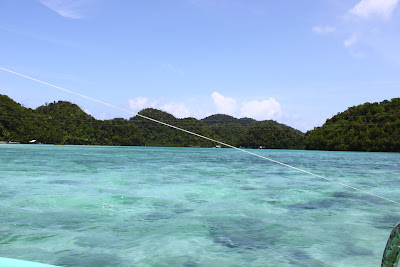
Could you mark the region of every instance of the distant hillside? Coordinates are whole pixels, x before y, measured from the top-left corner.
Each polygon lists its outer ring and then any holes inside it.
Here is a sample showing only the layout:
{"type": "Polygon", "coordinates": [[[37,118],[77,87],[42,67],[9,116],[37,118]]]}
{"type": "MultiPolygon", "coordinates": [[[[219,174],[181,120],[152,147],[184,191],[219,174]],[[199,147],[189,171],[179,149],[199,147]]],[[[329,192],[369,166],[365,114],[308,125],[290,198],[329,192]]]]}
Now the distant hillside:
{"type": "Polygon", "coordinates": [[[260,144],[265,147],[270,148],[300,149],[304,149],[304,134],[300,131],[286,125],[278,123],[272,120],[267,120],[265,121],[257,121],[251,124],[251,126],[247,129],[246,134],[241,136],[239,142],[240,146],[247,147],[256,147],[260,144]]]}
{"type": "Polygon", "coordinates": [[[34,127],[36,123],[35,118],[34,112],[32,109],[24,108],[24,107],[7,96],[3,95],[0,95],[0,140],[9,141],[24,140],[24,137],[31,129],[25,126],[34,127]]]}
{"type": "Polygon", "coordinates": [[[360,151],[377,151],[400,152],[400,98],[395,98],[390,101],[386,100],[382,102],[370,103],[351,107],[345,111],[338,114],[330,119],[328,119],[324,125],[306,133],[306,149],[327,150],[360,151]]]}
{"type": "Polygon", "coordinates": [[[216,114],[207,117],[201,120],[203,122],[208,125],[225,125],[231,123],[236,123],[241,125],[245,127],[249,126],[255,122],[258,122],[254,119],[248,118],[242,118],[238,119],[228,115],[222,114],[216,114]]]}
{"type": "MultiPolygon", "coordinates": [[[[26,108],[4,95],[0,95],[0,140],[26,143],[34,139],[42,143],[63,144],[129,145],[166,146],[190,146],[213,147],[215,143],[188,134],[147,120],[139,116],[135,116],[127,120],[122,118],[100,121],[82,111],[80,107],[69,102],[61,101],[43,105],[34,110],[26,108]]],[[[155,109],[150,108],[140,111],[140,114],[174,125],[199,134],[237,146],[256,148],[260,147],[271,148],[304,149],[302,133],[292,128],[273,121],[258,122],[248,118],[237,119],[230,116],[221,114],[213,115],[202,120],[191,118],[178,119],[166,112],[155,109]]]]}
{"type": "MultiPolygon", "coordinates": [[[[378,103],[367,103],[352,107],[327,120],[324,125],[304,134],[297,130],[274,121],[258,121],[248,118],[238,119],[228,115],[218,114],[199,120],[192,118],[179,119],[166,112],[150,108],[142,110],[140,114],[163,121],[202,135],[239,147],[257,148],[261,147],[268,148],[326,150],[357,151],[377,151],[400,152],[400,98],[395,98],[390,101],[385,101],[378,103]]],[[[215,143],[188,134],[147,120],[139,116],[135,116],[129,119],[117,118],[110,120],[98,120],[87,114],[78,106],[69,102],[61,101],[43,105],[35,109],[26,108],[5,95],[0,95],[0,141],[12,141],[27,143],[31,140],[35,139],[43,143],[59,144],[122,145],[171,146],[189,146],[214,147],[215,143]]]]}

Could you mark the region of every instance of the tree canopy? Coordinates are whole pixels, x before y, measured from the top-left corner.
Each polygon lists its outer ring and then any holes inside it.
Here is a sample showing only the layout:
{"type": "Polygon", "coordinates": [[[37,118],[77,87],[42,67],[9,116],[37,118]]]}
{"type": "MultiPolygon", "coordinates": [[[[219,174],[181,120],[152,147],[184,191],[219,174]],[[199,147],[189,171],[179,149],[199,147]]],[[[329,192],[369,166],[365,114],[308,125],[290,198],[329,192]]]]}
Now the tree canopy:
{"type": "MultiPolygon", "coordinates": [[[[390,101],[386,100],[379,103],[368,103],[351,107],[327,120],[324,125],[304,134],[298,130],[271,120],[259,121],[249,118],[238,119],[228,115],[220,114],[212,115],[201,120],[190,118],[179,119],[166,112],[151,108],[144,109],[138,113],[164,122],[238,147],[259,148],[327,150],[354,151],[377,151],[400,152],[400,98],[395,98],[390,101]]],[[[215,143],[136,116],[129,119],[119,118],[108,120],[98,120],[86,113],[78,106],[69,102],[63,101],[48,103],[35,109],[26,108],[5,95],[0,95],[0,140],[27,143],[33,138],[43,143],[56,144],[93,145],[156,146],[185,146],[214,147],[215,143]]]]}
{"type": "Polygon", "coordinates": [[[400,152],[400,98],[395,98],[390,101],[386,100],[382,102],[368,103],[351,107],[346,110],[327,120],[324,125],[306,133],[305,138],[306,149],[325,150],[358,151],[373,151],[400,152]]]}
{"type": "MultiPolygon", "coordinates": [[[[48,103],[35,109],[26,108],[4,95],[0,95],[0,140],[21,142],[26,143],[33,139],[43,143],[55,144],[96,145],[186,146],[214,147],[215,143],[145,119],[139,116],[135,116],[129,119],[117,118],[110,120],[98,120],[87,114],[78,106],[69,102],[63,101],[48,103]]],[[[201,120],[190,118],[179,119],[166,112],[155,109],[150,108],[139,111],[141,115],[156,119],[164,122],[232,145],[253,148],[275,148],[298,149],[304,148],[303,138],[304,134],[288,126],[272,121],[258,121],[248,118],[237,119],[227,115],[219,114],[210,116],[201,120]]]]}
{"type": "MultiPolygon", "coordinates": [[[[395,98],[390,101],[386,100],[379,103],[368,103],[351,107],[327,120],[324,125],[304,134],[298,130],[271,120],[259,121],[249,118],[238,119],[228,115],[220,114],[212,115],[201,120],[190,118],[179,119],[166,112],[151,108],[144,109],[138,113],[161,121],[238,147],[259,148],[327,150],[354,151],[377,151],[400,152],[400,98],[395,98]]],[[[92,145],[155,146],[187,146],[212,147],[216,145],[212,142],[145,119],[137,115],[129,119],[119,118],[108,120],[98,120],[86,113],[78,106],[69,102],[63,101],[48,103],[35,109],[26,108],[5,95],[0,95],[0,140],[27,143],[34,138],[42,143],[55,144],[92,145]]]]}

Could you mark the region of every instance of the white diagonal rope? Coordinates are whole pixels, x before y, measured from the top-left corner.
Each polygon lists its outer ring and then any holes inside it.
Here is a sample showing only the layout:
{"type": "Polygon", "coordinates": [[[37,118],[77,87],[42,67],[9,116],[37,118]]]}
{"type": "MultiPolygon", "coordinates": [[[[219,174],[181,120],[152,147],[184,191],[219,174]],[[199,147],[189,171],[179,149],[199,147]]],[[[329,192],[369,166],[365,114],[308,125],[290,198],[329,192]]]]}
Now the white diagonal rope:
{"type": "Polygon", "coordinates": [[[195,133],[173,125],[148,117],[114,105],[93,98],[58,86],[24,75],[4,68],[0,67],[0,69],[5,71],[34,81],[67,92],[99,103],[134,115],[136,115],[145,119],[173,128],[187,133],[210,141],[223,145],[227,147],[235,149],[246,153],[269,161],[313,176],[328,181],[335,183],[340,185],[372,196],[378,198],[400,205],[400,202],[383,197],[378,195],[356,187],[352,186],[346,184],[308,171],[286,164],[269,158],[234,146],[199,134],[195,133]]]}

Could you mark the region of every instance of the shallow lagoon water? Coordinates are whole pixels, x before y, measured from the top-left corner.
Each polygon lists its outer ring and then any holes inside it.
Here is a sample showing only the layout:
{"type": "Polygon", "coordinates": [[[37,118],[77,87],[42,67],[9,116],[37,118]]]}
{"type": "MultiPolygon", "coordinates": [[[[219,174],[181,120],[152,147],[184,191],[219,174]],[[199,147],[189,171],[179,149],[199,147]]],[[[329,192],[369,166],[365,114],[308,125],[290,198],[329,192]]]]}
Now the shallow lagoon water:
{"type": "MultiPolygon", "coordinates": [[[[15,145],[0,145],[0,256],[65,266],[298,266],[379,266],[386,242],[392,228],[400,219],[400,206],[282,166],[230,149],[129,147],[15,145]]],[[[395,200],[400,201],[400,154],[272,150],[254,150],[259,154],[371,192],[395,200]]]]}

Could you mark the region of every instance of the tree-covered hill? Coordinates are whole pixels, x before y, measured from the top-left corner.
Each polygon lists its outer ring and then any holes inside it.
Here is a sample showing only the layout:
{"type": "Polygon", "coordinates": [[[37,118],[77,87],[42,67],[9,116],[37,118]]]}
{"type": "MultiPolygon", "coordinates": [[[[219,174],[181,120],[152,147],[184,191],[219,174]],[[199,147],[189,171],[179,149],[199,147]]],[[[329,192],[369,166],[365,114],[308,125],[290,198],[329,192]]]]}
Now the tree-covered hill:
{"type": "Polygon", "coordinates": [[[7,96],[3,95],[0,95],[0,140],[9,141],[14,141],[25,142],[27,134],[32,131],[36,129],[37,125],[37,118],[34,113],[33,109],[26,108],[16,102],[7,96]]]}
{"type": "MultiPolygon", "coordinates": [[[[261,146],[265,148],[303,149],[322,150],[363,151],[379,151],[400,152],[400,98],[395,98],[390,101],[385,101],[378,103],[367,103],[352,107],[327,120],[324,125],[304,134],[288,126],[272,121],[258,121],[248,118],[238,119],[228,115],[218,114],[199,120],[192,118],[179,119],[166,112],[150,108],[142,110],[139,114],[159,120],[211,138],[239,147],[259,148],[261,146]]],[[[135,116],[129,119],[117,118],[110,120],[98,120],[87,114],[77,105],[63,101],[46,104],[35,109],[26,108],[5,95],[0,95],[0,140],[27,143],[34,138],[43,143],[62,144],[125,145],[170,146],[190,146],[213,147],[215,143],[200,138],[145,119],[139,116],[135,116]]]]}
{"type": "Polygon", "coordinates": [[[382,102],[368,103],[351,107],[345,111],[338,114],[330,119],[328,119],[324,125],[306,133],[305,139],[306,145],[306,149],[325,150],[360,151],[377,151],[400,152],[400,98],[395,98],[390,101],[386,100],[382,102]]]}
{"type": "MultiPolygon", "coordinates": [[[[84,112],[77,105],[63,101],[46,104],[35,109],[26,108],[4,95],[0,95],[0,140],[26,143],[34,139],[42,143],[61,144],[123,145],[172,146],[190,146],[213,147],[215,143],[200,138],[145,119],[139,116],[135,116],[129,119],[117,118],[110,120],[97,120],[84,112]]],[[[241,146],[253,148],[263,147],[268,148],[278,148],[299,149],[304,148],[303,135],[300,131],[273,121],[258,122],[250,118],[237,119],[228,115],[218,114],[199,120],[192,118],[179,119],[168,113],[155,109],[149,108],[142,110],[139,114],[159,120],[211,138],[236,146],[241,146]]]]}
{"type": "Polygon", "coordinates": [[[231,123],[236,123],[241,125],[245,127],[249,126],[255,122],[258,122],[254,119],[248,118],[242,118],[238,119],[233,117],[233,116],[222,114],[216,114],[207,117],[201,120],[203,122],[208,125],[225,125],[231,123]]]}
{"type": "Polygon", "coordinates": [[[268,148],[300,149],[304,149],[304,137],[303,133],[295,129],[283,124],[280,124],[274,121],[270,120],[265,120],[267,121],[256,122],[251,125],[246,132],[246,135],[242,135],[239,142],[240,146],[247,147],[256,147],[259,143],[268,148]]]}

